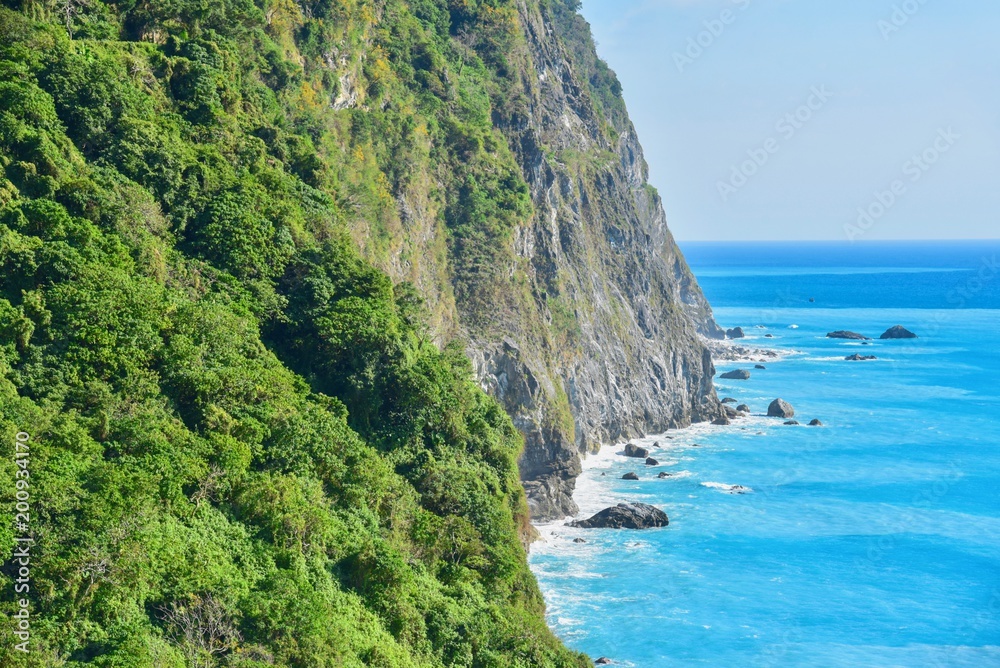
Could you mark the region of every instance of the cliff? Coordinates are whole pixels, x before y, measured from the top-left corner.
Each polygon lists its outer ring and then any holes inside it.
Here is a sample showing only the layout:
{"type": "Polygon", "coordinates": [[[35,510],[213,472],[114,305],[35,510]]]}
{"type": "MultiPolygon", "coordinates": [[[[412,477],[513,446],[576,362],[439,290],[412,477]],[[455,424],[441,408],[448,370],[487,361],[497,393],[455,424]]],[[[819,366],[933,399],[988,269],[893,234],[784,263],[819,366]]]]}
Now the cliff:
{"type": "MultiPolygon", "coordinates": [[[[526,445],[519,463],[533,518],[537,520],[561,517],[576,512],[571,496],[582,453],[617,440],[709,419],[719,410],[712,386],[713,364],[697,336],[724,337],[668,228],[659,196],[647,182],[647,168],[615,76],[598,57],[589,28],[572,0],[520,1],[513,4],[515,29],[499,66],[483,56],[504,85],[491,95],[491,123],[508,145],[530,195],[532,211],[517,221],[498,261],[504,270],[480,274],[455,290],[457,302],[438,309],[453,314],[443,319],[468,339],[467,348],[483,387],[502,403],[524,436],[526,445]]],[[[425,258],[433,244],[432,225],[409,213],[412,229],[402,235],[402,247],[426,246],[425,258]]],[[[455,277],[466,247],[452,245],[446,271],[430,263],[416,282],[435,286],[434,275],[455,277]]],[[[395,257],[382,265],[400,279],[410,276],[400,268],[414,268],[395,257]]],[[[450,283],[431,289],[431,297],[453,291],[450,283]]],[[[407,198],[400,198],[401,210],[410,211],[407,198]]]]}

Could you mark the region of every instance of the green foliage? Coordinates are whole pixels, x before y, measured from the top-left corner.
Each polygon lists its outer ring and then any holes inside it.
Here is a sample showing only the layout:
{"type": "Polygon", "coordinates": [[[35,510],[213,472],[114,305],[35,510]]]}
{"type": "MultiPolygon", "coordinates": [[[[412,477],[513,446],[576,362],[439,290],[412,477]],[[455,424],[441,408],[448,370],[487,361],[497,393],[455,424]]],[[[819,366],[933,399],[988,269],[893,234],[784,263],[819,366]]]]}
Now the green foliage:
{"type": "MultiPolygon", "coordinates": [[[[544,626],[542,601],[520,544],[527,511],[515,468],[521,439],[502,409],[479,390],[459,343],[439,349],[426,336],[426,308],[410,284],[397,285],[361,257],[353,241],[361,228],[375,250],[392,244],[397,199],[432,181],[431,204],[448,234],[457,292],[502,295],[511,264],[513,231],[532,213],[527,189],[492,116],[516,77],[516,10],[513,1],[363,0],[171,2],[25,2],[0,11],[0,433],[9,445],[18,431],[31,433],[33,654],[25,661],[4,635],[0,665],[317,667],[583,666],[587,660],[564,649],[544,626]]],[[[0,550],[13,548],[11,486],[1,487],[0,550]]],[[[0,578],[0,610],[16,610],[7,570],[0,578]]],[[[0,474],[12,480],[14,462],[4,456],[0,474]]]]}

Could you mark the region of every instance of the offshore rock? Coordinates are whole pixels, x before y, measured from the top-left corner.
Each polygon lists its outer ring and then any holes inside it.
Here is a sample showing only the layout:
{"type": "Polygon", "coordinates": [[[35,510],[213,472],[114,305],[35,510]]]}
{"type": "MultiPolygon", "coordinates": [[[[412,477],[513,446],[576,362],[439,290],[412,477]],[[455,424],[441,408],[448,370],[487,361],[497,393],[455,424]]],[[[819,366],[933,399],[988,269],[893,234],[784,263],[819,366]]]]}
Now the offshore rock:
{"type": "Polygon", "coordinates": [[[744,330],[740,327],[736,327],[731,329],[726,330],[726,337],[730,339],[740,339],[745,337],[744,330]]]}
{"type": "Polygon", "coordinates": [[[626,457],[639,458],[647,458],[650,454],[648,449],[636,445],[632,443],[630,443],[625,446],[624,453],[626,457]]]}
{"type": "Polygon", "coordinates": [[[844,330],[838,330],[827,334],[827,338],[854,340],[869,340],[871,338],[855,332],[844,330]]]}
{"type": "Polygon", "coordinates": [[[742,369],[732,371],[721,374],[720,378],[723,379],[742,380],[746,380],[750,379],[751,375],[749,371],[742,369]]]}
{"type": "Polygon", "coordinates": [[[651,505],[640,503],[621,503],[616,506],[602,510],[589,519],[569,522],[567,526],[582,528],[648,529],[667,526],[669,522],[667,515],[661,510],[651,505]]]}
{"type": "Polygon", "coordinates": [[[887,339],[907,339],[918,338],[917,335],[900,325],[896,325],[885,331],[879,338],[884,340],[887,339]]]}
{"type": "Polygon", "coordinates": [[[790,418],[794,417],[795,411],[793,407],[787,402],[782,399],[778,398],[771,403],[768,408],[767,414],[769,417],[790,418]]]}

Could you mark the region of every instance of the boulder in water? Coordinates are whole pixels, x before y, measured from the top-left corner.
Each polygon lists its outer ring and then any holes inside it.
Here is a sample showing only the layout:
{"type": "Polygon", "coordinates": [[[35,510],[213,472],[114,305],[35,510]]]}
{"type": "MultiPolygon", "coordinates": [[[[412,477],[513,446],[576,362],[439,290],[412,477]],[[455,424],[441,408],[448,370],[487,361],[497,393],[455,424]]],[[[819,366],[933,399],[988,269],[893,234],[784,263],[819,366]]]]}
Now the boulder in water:
{"type": "Polygon", "coordinates": [[[761,364],[757,364],[756,366],[755,364],[755,369],[760,370],[766,370],[767,367],[766,366],[761,364]]]}
{"type": "Polygon", "coordinates": [[[784,421],[784,425],[789,426],[797,426],[801,423],[795,420],[789,420],[785,422],[784,421]]]}
{"type": "Polygon", "coordinates": [[[877,360],[878,358],[873,355],[866,355],[855,354],[845,357],[845,361],[866,361],[877,360]]]}
{"type": "Polygon", "coordinates": [[[827,338],[857,340],[869,340],[871,338],[855,332],[844,330],[838,330],[827,334],[827,338]]]}
{"type": "Polygon", "coordinates": [[[917,335],[900,325],[896,325],[885,331],[879,338],[884,340],[887,339],[907,339],[918,338],[917,335]]]}
{"type": "Polygon", "coordinates": [[[569,522],[570,527],[585,528],[646,529],[667,526],[669,522],[667,515],[661,510],[651,505],[640,503],[621,503],[616,506],[606,508],[588,519],[569,522]]]}
{"type": "Polygon", "coordinates": [[[741,369],[736,370],[725,373],[720,376],[721,379],[746,380],[750,379],[751,375],[749,371],[741,369]]]}
{"type": "Polygon", "coordinates": [[[768,408],[767,414],[769,417],[792,418],[795,414],[794,408],[787,402],[782,399],[778,398],[771,403],[768,408]]]}
{"type": "Polygon", "coordinates": [[[721,416],[712,421],[712,424],[718,426],[725,426],[731,424],[729,418],[725,416],[721,416]]]}
{"type": "Polygon", "coordinates": [[[638,475],[633,472],[629,472],[622,476],[622,479],[625,480],[638,481],[639,479],[638,475]]]}
{"type": "Polygon", "coordinates": [[[726,331],[727,338],[732,339],[740,339],[745,337],[744,330],[740,327],[735,327],[726,331]]]}
{"type": "Polygon", "coordinates": [[[633,443],[628,443],[624,449],[625,456],[635,458],[647,458],[649,455],[649,451],[645,448],[638,446],[633,443]]]}
{"type": "Polygon", "coordinates": [[[658,466],[659,462],[655,459],[651,457],[647,457],[644,463],[648,466],[658,466]]]}
{"type": "Polygon", "coordinates": [[[667,472],[660,472],[657,477],[660,479],[671,477],[672,474],[671,474],[667,472]]]}
{"type": "Polygon", "coordinates": [[[600,657],[595,661],[595,665],[608,665],[613,663],[614,662],[610,659],[606,657],[600,657]]]}
{"type": "Polygon", "coordinates": [[[818,419],[813,419],[813,420],[809,422],[809,426],[823,426],[823,423],[818,419]]]}
{"type": "Polygon", "coordinates": [[[737,401],[735,398],[727,397],[721,400],[721,404],[737,403],[737,401]]]}
{"type": "Polygon", "coordinates": [[[742,413],[750,413],[751,411],[750,407],[746,404],[741,404],[737,407],[737,411],[741,412],[742,413]]]}

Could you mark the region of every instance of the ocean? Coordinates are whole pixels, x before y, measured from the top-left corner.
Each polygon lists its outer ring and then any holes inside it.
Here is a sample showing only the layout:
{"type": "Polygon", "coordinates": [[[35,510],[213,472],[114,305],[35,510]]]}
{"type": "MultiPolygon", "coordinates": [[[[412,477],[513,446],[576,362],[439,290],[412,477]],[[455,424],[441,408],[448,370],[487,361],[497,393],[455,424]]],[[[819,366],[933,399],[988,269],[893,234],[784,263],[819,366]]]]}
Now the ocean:
{"type": "Polygon", "coordinates": [[[777,349],[783,356],[756,370],[753,363],[717,363],[718,373],[740,368],[751,370],[749,381],[716,380],[719,395],[750,405],[752,415],[724,427],[701,425],[639,440],[661,464],[655,468],[621,455],[622,443],[586,458],[575,496],[583,517],[622,501],[642,501],[666,510],[670,527],[645,531],[572,529],[557,521],[539,527],[543,539],[533,545],[529,561],[546,597],[549,625],[572,648],[638,668],[673,666],[1000,667],[1000,306],[1000,242],[868,243],[688,243],[681,247],[724,328],[741,326],[748,336],[741,344],[777,349]],[[778,396],[793,404],[800,427],[765,416],[768,404],[778,396]],[[917,333],[918,339],[882,341],[878,335],[897,323],[917,333]],[[846,328],[876,339],[869,342],[827,339],[825,333],[846,328]],[[878,356],[875,361],[845,361],[853,353],[878,356]],[[729,494],[728,485],[749,486],[751,493],[729,494]],[[620,479],[627,471],[639,473],[639,482],[620,479]],[[824,426],[805,426],[814,417],[824,426]]]}

